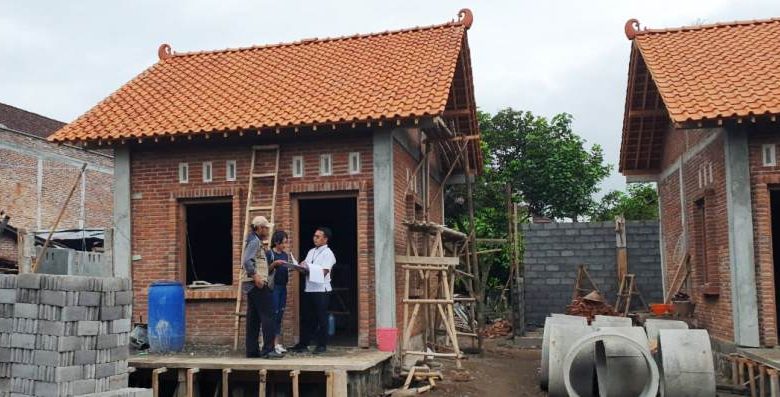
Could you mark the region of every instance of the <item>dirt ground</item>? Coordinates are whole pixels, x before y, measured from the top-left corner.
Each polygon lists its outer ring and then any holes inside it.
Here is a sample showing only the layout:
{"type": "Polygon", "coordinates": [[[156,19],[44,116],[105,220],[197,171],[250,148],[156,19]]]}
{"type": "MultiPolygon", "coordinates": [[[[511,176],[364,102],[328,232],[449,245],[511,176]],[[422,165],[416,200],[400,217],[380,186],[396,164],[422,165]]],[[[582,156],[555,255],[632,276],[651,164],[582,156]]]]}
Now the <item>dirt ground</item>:
{"type": "Polygon", "coordinates": [[[437,387],[431,392],[423,394],[420,396],[475,397],[501,397],[505,396],[520,397],[541,397],[547,395],[540,390],[538,380],[538,369],[541,353],[539,349],[523,349],[501,346],[501,339],[486,339],[486,352],[483,357],[469,355],[468,360],[463,361],[463,365],[472,379],[468,381],[456,381],[459,375],[453,362],[443,360],[443,373],[445,377],[444,381],[437,382],[437,387]]]}

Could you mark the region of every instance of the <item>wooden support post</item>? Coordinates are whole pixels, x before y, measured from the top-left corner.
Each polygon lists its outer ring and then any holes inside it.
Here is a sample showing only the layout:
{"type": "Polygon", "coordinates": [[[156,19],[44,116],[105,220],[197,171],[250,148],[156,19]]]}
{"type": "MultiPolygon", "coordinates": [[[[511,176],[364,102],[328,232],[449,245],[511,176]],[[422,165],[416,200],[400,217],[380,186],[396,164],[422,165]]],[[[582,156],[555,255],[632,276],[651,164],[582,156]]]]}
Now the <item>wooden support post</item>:
{"type": "Polygon", "coordinates": [[[348,378],[347,371],[343,370],[330,370],[326,372],[329,381],[328,396],[332,397],[347,396],[348,394],[348,378]]]}
{"type": "Polygon", "coordinates": [[[737,359],[738,361],[738,355],[733,353],[729,355],[729,358],[731,362],[731,376],[732,384],[735,385],[739,385],[737,372],[738,374],[738,364],[737,359]]]}
{"type": "Polygon", "coordinates": [[[751,397],[756,397],[756,393],[755,372],[755,363],[751,360],[746,360],[745,365],[746,363],[748,374],[748,380],[750,389],[751,397]]]}
{"type": "Polygon", "coordinates": [[[292,370],[294,371],[290,371],[290,374],[292,386],[292,396],[295,397],[299,397],[299,380],[300,370],[292,370]]]}
{"type": "Polygon", "coordinates": [[[759,374],[759,396],[762,397],[766,397],[766,381],[767,383],[766,374],[766,366],[760,364],[758,368],[759,374]]]}
{"type": "Polygon", "coordinates": [[[778,380],[778,371],[773,368],[766,369],[770,379],[770,397],[780,397],[780,383],[778,380]]]}
{"type": "Polygon", "coordinates": [[[177,372],[177,384],[175,392],[175,397],[186,397],[187,391],[187,370],[183,368],[179,368],[177,372]]]}
{"type": "Polygon", "coordinates": [[[617,256],[617,278],[618,284],[628,272],[627,250],[626,241],[625,218],[621,215],[615,217],[616,252],[617,256]]]}
{"type": "Polygon", "coordinates": [[[258,396],[261,397],[266,397],[266,389],[267,371],[266,369],[262,369],[260,370],[259,371],[259,389],[258,396]]]}
{"type": "Polygon", "coordinates": [[[740,357],[737,358],[738,366],[738,384],[740,385],[744,385],[745,381],[744,364],[744,358],[740,357]]]}
{"type": "Polygon", "coordinates": [[[228,397],[229,395],[229,374],[233,371],[229,368],[226,368],[222,370],[222,396],[224,397],[228,397]]]}
{"type": "Polygon", "coordinates": [[[187,397],[192,397],[195,395],[194,386],[194,374],[199,372],[199,368],[191,368],[187,370],[187,397]]]}
{"type": "Polygon", "coordinates": [[[165,367],[159,367],[161,368],[157,368],[152,371],[152,386],[153,396],[155,397],[159,397],[159,375],[165,372],[167,372],[168,369],[165,367]]]}

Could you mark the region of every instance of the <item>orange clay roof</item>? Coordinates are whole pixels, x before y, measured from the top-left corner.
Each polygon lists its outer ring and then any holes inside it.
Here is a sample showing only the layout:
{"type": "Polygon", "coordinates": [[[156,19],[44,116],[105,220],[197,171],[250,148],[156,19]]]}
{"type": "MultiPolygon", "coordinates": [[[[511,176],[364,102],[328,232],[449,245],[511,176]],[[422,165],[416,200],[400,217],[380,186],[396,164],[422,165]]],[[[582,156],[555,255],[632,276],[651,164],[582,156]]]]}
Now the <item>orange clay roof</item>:
{"type": "Polygon", "coordinates": [[[780,19],[732,22],[670,29],[639,30],[639,22],[633,19],[626,22],[625,33],[632,43],[620,165],[621,171],[636,169],[650,169],[659,167],[663,135],[672,121],[680,125],[705,121],[780,114],[780,19]]]}
{"type": "Polygon", "coordinates": [[[205,52],[172,53],[167,45],[160,46],[160,60],[83,115],[54,134],[50,139],[54,141],[92,141],[270,128],[276,128],[443,115],[461,51],[465,44],[465,33],[472,21],[470,11],[463,10],[459,21],[433,26],[349,37],[305,40],[293,43],[205,52]]]}
{"type": "Polygon", "coordinates": [[[673,121],[680,122],[696,120],[780,113],[780,19],[738,22],[673,29],[638,31],[633,41],[641,53],[673,121]]]}

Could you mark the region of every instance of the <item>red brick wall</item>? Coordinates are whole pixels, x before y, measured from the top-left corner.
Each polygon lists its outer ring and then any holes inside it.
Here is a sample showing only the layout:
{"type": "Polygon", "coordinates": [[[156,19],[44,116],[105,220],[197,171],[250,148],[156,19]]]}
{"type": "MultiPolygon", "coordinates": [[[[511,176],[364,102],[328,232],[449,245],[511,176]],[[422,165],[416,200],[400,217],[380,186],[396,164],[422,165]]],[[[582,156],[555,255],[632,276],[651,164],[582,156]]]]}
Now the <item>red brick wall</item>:
{"type": "Polygon", "coordinates": [[[780,166],[763,166],[762,145],[767,144],[774,144],[777,152],[777,145],[780,141],[780,137],[777,133],[777,127],[757,127],[753,126],[749,135],[749,151],[752,194],[756,277],[757,285],[760,340],[763,346],[774,346],[778,345],[777,332],[777,321],[774,278],[774,265],[772,239],[771,219],[773,215],[770,208],[770,189],[780,187],[780,166]]]}
{"type": "Polygon", "coordinates": [[[63,215],[58,228],[78,228],[83,217],[85,228],[106,228],[112,226],[112,208],[113,204],[112,183],[113,158],[67,146],[49,143],[44,140],[5,130],[0,127],[0,187],[0,207],[8,212],[11,217],[10,222],[14,227],[25,229],[29,231],[38,229],[38,163],[41,159],[43,167],[40,203],[40,229],[49,229],[53,224],[77,176],[81,162],[86,162],[90,165],[85,174],[86,188],[83,197],[81,183],[77,188],[63,215]]]}
{"type": "Polygon", "coordinates": [[[16,262],[18,257],[18,252],[17,241],[15,237],[9,232],[0,233],[0,260],[12,262],[16,262]]]}
{"type": "MultiPolygon", "coordinates": [[[[135,295],[134,316],[145,315],[147,307],[147,287],[151,281],[159,279],[183,279],[184,255],[179,246],[183,237],[181,200],[208,197],[227,197],[233,202],[233,282],[237,283],[243,230],[242,226],[251,154],[251,144],[279,143],[281,147],[279,177],[275,219],[276,227],[290,232],[293,239],[298,242],[293,218],[296,213],[295,197],[327,193],[348,194],[357,197],[358,217],[358,271],[359,275],[358,308],[358,344],[367,347],[374,339],[374,324],[373,211],[372,138],[370,133],[356,134],[337,131],[295,139],[267,139],[229,143],[223,137],[215,137],[207,144],[201,140],[197,143],[159,144],[150,143],[133,146],[131,156],[131,188],[135,197],[132,201],[132,253],[142,257],[132,264],[135,295]],[[333,176],[319,176],[319,154],[331,153],[333,157],[333,176]],[[351,175],[347,171],[348,152],[361,152],[362,173],[351,175]],[[292,178],[292,156],[304,156],[305,169],[303,178],[292,178]],[[205,160],[213,162],[213,182],[202,183],[201,165],[205,160]],[[237,160],[237,181],[225,181],[226,160],[237,160]],[[187,162],[189,166],[189,184],[178,183],[178,162],[187,162]]],[[[187,342],[204,343],[232,343],[235,300],[232,287],[229,292],[207,293],[188,292],[187,309],[187,342]]],[[[292,277],[288,291],[288,305],[283,325],[286,344],[294,342],[298,336],[298,278],[292,277]]],[[[272,170],[264,167],[255,172],[268,172],[272,170]]],[[[305,254],[294,252],[299,259],[305,254]]],[[[271,159],[259,159],[266,163],[271,159]]]]}
{"type": "MultiPolygon", "coordinates": [[[[668,288],[677,266],[674,260],[675,252],[686,229],[688,233],[684,243],[691,258],[692,272],[688,284],[688,291],[696,304],[695,314],[700,326],[708,329],[713,337],[725,340],[733,340],[733,324],[731,312],[728,224],[726,209],[725,172],[723,137],[721,136],[710,143],[702,150],[686,159],[682,169],[684,199],[682,204],[680,198],[680,174],[677,169],[658,183],[661,205],[661,222],[663,230],[664,261],[666,268],[666,284],[668,288]],[[719,287],[717,295],[704,295],[704,262],[697,244],[703,244],[698,238],[701,226],[696,224],[695,202],[705,197],[707,216],[707,240],[706,244],[708,260],[719,270],[719,287]],[[684,218],[686,224],[684,229],[682,222],[684,218]]],[[[680,145],[690,152],[693,146],[714,132],[706,130],[687,131],[674,131],[667,135],[665,146],[665,153],[681,153],[680,145]]],[[[673,164],[676,159],[667,158],[664,163],[673,164]]]]}
{"type": "MultiPolygon", "coordinates": [[[[397,141],[394,141],[393,151],[395,183],[394,187],[395,219],[396,226],[395,243],[396,255],[407,255],[407,229],[403,224],[404,220],[418,219],[422,218],[424,201],[423,192],[418,189],[417,193],[407,191],[410,182],[407,181],[407,175],[412,175],[419,163],[414,157],[421,159],[422,153],[420,147],[416,129],[408,132],[410,145],[406,147],[397,141]],[[415,151],[413,155],[410,151],[415,151]]],[[[405,284],[405,272],[399,265],[396,269],[396,319],[398,328],[402,330],[404,323],[402,298],[405,284]]],[[[427,220],[432,222],[443,223],[443,208],[441,199],[437,198],[435,202],[431,202],[427,220]]],[[[440,166],[433,151],[430,155],[430,175],[441,174],[440,166]]],[[[429,195],[431,199],[439,190],[440,186],[432,176],[429,180],[429,195]]],[[[410,274],[410,288],[422,288],[422,281],[414,274],[410,274]]],[[[423,331],[423,321],[418,321],[416,327],[410,332],[413,336],[423,331]]],[[[426,243],[418,239],[417,244],[418,249],[422,255],[426,243]]],[[[417,180],[421,179],[424,171],[420,170],[417,174],[417,180]]],[[[422,310],[418,319],[423,319],[422,310]]],[[[417,181],[418,186],[422,185],[417,181]]]]}

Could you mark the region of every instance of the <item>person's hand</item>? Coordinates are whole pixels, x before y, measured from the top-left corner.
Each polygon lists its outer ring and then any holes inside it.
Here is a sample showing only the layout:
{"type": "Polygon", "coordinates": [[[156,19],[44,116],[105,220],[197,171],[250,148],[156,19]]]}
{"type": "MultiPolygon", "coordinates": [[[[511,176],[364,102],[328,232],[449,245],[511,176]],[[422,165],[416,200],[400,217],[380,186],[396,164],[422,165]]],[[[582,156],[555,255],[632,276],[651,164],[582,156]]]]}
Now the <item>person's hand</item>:
{"type": "Polygon", "coordinates": [[[276,260],[271,264],[272,268],[277,268],[275,267],[283,266],[286,262],[286,261],[279,259],[281,260],[276,260]]]}
{"type": "Polygon", "coordinates": [[[257,288],[263,288],[263,287],[266,283],[266,281],[261,278],[259,274],[254,274],[252,278],[253,278],[254,284],[255,284],[257,288]]]}

